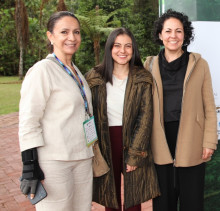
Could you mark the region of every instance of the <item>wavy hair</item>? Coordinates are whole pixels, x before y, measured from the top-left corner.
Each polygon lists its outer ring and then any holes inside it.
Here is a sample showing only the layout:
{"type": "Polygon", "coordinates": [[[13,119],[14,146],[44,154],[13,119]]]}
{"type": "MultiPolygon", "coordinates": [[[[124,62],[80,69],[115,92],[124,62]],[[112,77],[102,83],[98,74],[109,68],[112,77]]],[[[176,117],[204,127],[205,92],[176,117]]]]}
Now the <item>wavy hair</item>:
{"type": "Polygon", "coordinates": [[[154,26],[153,37],[155,42],[160,45],[163,45],[163,43],[161,39],[160,40],[159,35],[162,31],[164,24],[165,21],[171,18],[175,18],[179,20],[182,23],[184,31],[184,39],[183,46],[186,47],[190,44],[190,42],[194,40],[194,32],[193,34],[194,27],[193,29],[192,24],[189,20],[188,16],[183,13],[175,11],[171,9],[170,9],[165,12],[165,13],[161,15],[157,21],[155,21],[154,26]]]}

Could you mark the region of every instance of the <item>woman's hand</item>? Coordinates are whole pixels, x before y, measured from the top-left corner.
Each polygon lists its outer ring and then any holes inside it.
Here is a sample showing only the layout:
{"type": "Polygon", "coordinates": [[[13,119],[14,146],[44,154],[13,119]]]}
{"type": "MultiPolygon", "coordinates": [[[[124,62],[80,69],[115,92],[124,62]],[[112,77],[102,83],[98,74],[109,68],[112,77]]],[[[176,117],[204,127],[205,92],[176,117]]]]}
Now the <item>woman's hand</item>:
{"type": "Polygon", "coordinates": [[[137,166],[131,166],[127,164],[126,168],[126,172],[130,172],[136,170],[137,168],[137,166]]]}
{"type": "Polygon", "coordinates": [[[203,160],[207,159],[213,155],[214,151],[213,149],[205,148],[203,148],[203,152],[202,157],[203,160]]]}

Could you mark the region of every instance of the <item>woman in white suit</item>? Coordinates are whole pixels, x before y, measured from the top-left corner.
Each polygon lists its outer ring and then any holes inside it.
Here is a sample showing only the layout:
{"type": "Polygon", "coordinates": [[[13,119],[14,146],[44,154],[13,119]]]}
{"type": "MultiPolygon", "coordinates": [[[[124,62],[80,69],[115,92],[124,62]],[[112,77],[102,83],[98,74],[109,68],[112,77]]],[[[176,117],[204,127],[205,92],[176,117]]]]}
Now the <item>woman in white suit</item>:
{"type": "Polygon", "coordinates": [[[32,199],[34,197],[36,186],[39,181],[44,180],[43,184],[47,192],[47,197],[35,205],[38,211],[49,211],[53,210],[60,211],[87,211],[91,210],[92,191],[92,183],[93,179],[92,170],[92,161],[93,153],[92,148],[87,146],[83,126],[83,122],[88,119],[92,114],[91,95],[90,90],[85,79],[79,70],[72,61],[72,56],[78,49],[81,43],[80,24],[77,18],[71,12],[64,11],[53,14],[50,18],[47,27],[47,36],[49,40],[49,44],[50,54],[44,59],[36,63],[27,73],[21,88],[21,96],[19,112],[19,139],[23,165],[21,189],[26,196],[30,191],[32,199]]]}

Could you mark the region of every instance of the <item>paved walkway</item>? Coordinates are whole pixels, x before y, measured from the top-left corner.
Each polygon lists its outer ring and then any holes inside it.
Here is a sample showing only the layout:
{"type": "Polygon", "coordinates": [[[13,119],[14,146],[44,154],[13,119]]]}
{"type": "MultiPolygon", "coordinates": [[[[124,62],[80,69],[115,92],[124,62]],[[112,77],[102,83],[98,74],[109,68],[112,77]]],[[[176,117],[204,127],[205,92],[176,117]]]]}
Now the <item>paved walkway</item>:
{"type": "MultiPolygon", "coordinates": [[[[19,180],[21,169],[21,159],[18,142],[18,113],[14,113],[6,115],[1,115],[0,118],[0,211],[35,211],[34,206],[30,204],[30,203],[23,194],[21,194],[19,187],[19,180]]],[[[150,201],[142,204],[142,211],[152,211],[152,205],[150,201]]],[[[93,202],[93,206],[91,208],[92,211],[104,211],[104,207],[93,202]]]]}

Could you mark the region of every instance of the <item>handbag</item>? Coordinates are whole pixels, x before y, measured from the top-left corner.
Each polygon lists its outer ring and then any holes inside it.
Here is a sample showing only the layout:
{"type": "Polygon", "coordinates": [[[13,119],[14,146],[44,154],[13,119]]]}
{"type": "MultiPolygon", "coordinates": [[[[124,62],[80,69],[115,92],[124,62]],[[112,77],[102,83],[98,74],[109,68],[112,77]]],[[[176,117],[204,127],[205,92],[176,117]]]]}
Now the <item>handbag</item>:
{"type": "Polygon", "coordinates": [[[98,141],[96,141],[93,146],[93,150],[94,156],[92,161],[93,171],[93,177],[99,177],[107,173],[110,169],[108,165],[102,155],[99,147],[98,141]]]}

